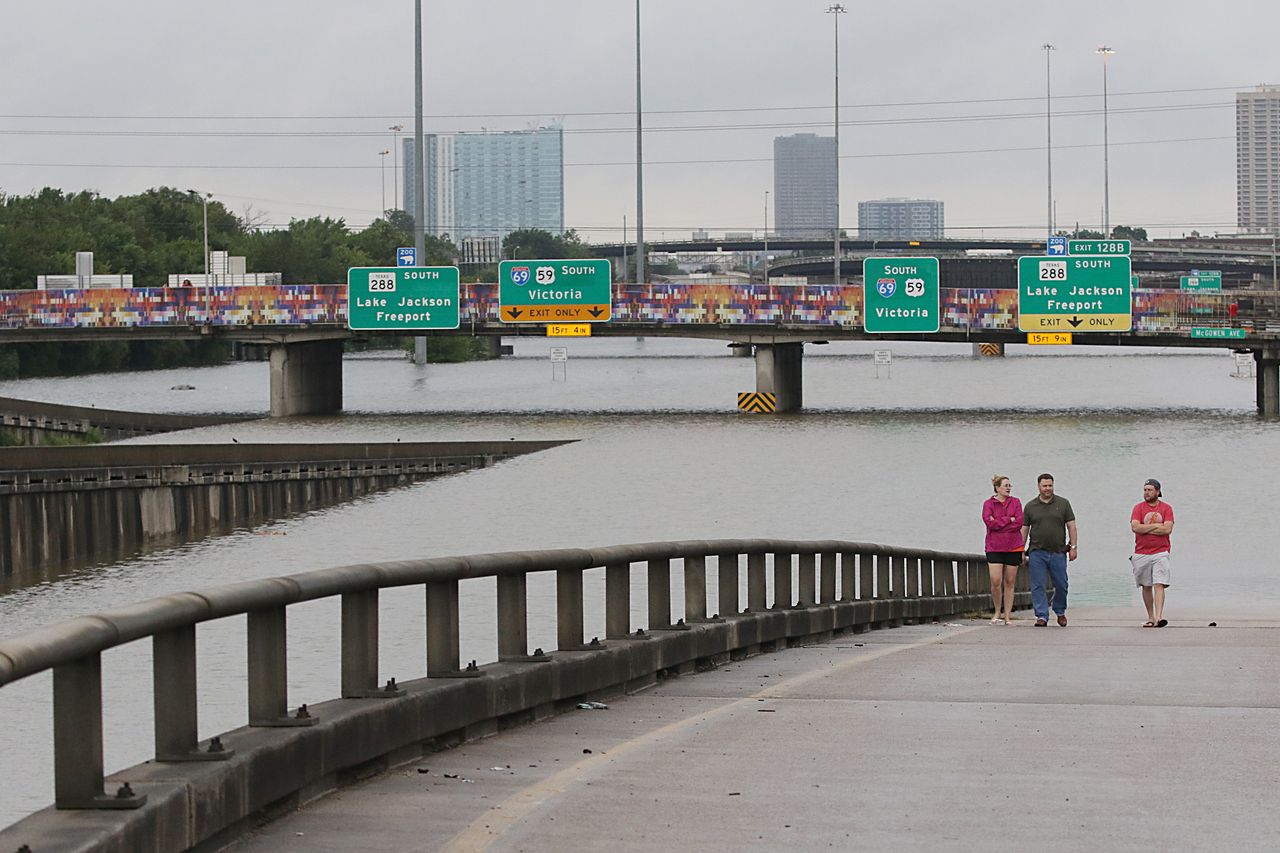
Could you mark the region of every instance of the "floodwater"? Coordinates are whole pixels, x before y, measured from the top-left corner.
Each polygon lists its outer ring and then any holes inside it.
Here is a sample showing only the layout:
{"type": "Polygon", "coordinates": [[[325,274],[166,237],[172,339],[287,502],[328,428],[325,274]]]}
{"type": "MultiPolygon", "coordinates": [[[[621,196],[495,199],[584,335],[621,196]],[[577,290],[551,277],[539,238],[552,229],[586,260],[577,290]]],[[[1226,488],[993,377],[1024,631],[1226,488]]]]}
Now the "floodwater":
{"type": "MultiPolygon", "coordinates": [[[[754,389],[754,362],[732,357],[723,342],[620,338],[564,341],[570,360],[552,370],[546,338],[513,338],[516,356],[491,362],[421,367],[383,353],[349,358],[344,369],[346,412],[340,416],[243,422],[144,439],[149,442],[419,441],[481,439],[578,439],[574,444],[221,536],[65,574],[53,580],[0,596],[0,636],[169,592],[349,563],[532,548],[591,546],[655,540],[754,537],[853,540],[976,552],[983,548],[979,509],[994,473],[1008,474],[1022,500],[1033,498],[1037,473],[1051,471],[1079,517],[1080,559],[1071,566],[1071,604],[1138,605],[1129,570],[1129,513],[1147,477],[1158,477],[1177,515],[1169,615],[1193,603],[1200,609],[1246,603],[1280,607],[1280,591],[1267,581],[1275,558],[1267,536],[1273,460],[1280,451],[1280,424],[1255,416],[1253,379],[1239,376],[1230,351],[1012,347],[1005,359],[973,359],[968,345],[851,343],[807,347],[804,370],[806,412],[787,416],[741,415],[734,410],[736,392],[754,389]],[[892,349],[893,364],[875,371],[873,348],[892,349]]],[[[190,413],[264,413],[267,409],[268,365],[247,362],[226,367],[0,383],[0,395],[107,408],[190,413]]],[[[52,801],[51,681],[42,675],[1,689],[0,826],[52,801]]],[[[151,757],[150,645],[144,641],[105,654],[106,764],[112,771],[151,757]]],[[[200,626],[202,738],[244,723],[244,619],[200,626]]],[[[319,701],[338,695],[337,601],[290,608],[290,704],[319,701]]],[[[385,592],[382,606],[383,676],[406,680],[425,672],[421,589],[385,592]]],[[[494,659],[493,583],[463,584],[462,659],[494,659]]],[[[530,583],[530,644],[554,648],[553,593],[549,578],[530,583]]],[[[602,632],[603,577],[588,576],[588,636],[602,632]]]]}

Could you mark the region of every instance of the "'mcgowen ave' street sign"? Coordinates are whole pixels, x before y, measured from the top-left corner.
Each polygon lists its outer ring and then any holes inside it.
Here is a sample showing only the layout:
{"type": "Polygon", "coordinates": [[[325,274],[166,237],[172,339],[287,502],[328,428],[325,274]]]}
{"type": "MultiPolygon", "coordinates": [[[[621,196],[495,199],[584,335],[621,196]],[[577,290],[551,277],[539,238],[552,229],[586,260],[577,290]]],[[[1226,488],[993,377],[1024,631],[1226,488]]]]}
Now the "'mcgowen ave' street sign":
{"type": "Polygon", "coordinates": [[[1018,271],[1019,295],[1019,330],[1026,332],[1065,331],[1082,332],[1128,332],[1132,326],[1131,262],[1128,256],[1089,256],[1047,257],[1027,256],[1019,258],[1018,271]]]}

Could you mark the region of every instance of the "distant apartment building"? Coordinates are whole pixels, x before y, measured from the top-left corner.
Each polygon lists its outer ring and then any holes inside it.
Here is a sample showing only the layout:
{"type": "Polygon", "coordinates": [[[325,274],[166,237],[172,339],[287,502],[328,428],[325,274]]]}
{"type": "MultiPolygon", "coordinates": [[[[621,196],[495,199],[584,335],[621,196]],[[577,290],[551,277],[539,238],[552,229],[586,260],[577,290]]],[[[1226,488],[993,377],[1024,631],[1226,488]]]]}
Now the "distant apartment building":
{"type": "Polygon", "coordinates": [[[423,190],[425,231],[432,236],[447,236],[457,244],[465,238],[496,238],[499,242],[510,232],[522,229],[541,229],[557,235],[564,230],[563,130],[558,126],[522,131],[428,135],[424,139],[424,180],[417,180],[414,139],[403,139],[404,169],[404,195],[407,212],[413,213],[417,189],[423,190]]]}
{"type": "Polygon", "coordinates": [[[1254,90],[1236,93],[1237,191],[1237,217],[1239,231],[1270,233],[1280,232],[1280,85],[1261,85],[1254,90]]]}
{"type": "Polygon", "coordinates": [[[836,145],[834,137],[820,137],[810,132],[774,138],[774,232],[780,237],[833,237],[836,226],[836,145]]]}
{"type": "Polygon", "coordinates": [[[860,239],[888,239],[892,240],[931,239],[941,239],[944,235],[944,206],[942,201],[922,199],[891,198],[858,202],[858,235],[860,239]]]}

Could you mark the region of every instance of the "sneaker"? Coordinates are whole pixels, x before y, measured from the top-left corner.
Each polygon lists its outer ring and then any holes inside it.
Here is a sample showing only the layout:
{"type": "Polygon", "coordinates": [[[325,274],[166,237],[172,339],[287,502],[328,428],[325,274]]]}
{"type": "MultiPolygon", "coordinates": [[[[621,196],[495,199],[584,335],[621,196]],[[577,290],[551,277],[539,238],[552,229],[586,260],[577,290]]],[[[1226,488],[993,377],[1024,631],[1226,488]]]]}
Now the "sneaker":
{"type": "Polygon", "coordinates": [[[1066,627],[1068,624],[1068,620],[1066,614],[1059,614],[1057,617],[1057,624],[1061,627],[1066,627]]]}
{"type": "Polygon", "coordinates": [[[1035,627],[1043,627],[1047,626],[1047,620],[1042,618],[1037,618],[1034,624],[1035,627]]]}

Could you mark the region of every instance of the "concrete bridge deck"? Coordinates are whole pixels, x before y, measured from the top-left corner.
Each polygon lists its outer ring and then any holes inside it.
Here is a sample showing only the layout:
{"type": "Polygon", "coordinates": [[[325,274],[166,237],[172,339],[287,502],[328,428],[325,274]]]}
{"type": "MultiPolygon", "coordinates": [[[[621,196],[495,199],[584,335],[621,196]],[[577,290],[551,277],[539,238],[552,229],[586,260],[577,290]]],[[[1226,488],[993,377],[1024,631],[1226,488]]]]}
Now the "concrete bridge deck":
{"type": "Polygon", "coordinates": [[[982,621],[924,624],[861,634],[724,664],[716,671],[668,680],[641,694],[610,701],[610,710],[576,711],[440,753],[340,791],[259,830],[230,848],[235,851],[622,850],[861,849],[1014,851],[1045,843],[1053,849],[1273,850],[1280,830],[1275,794],[1280,775],[1280,617],[1274,610],[1175,611],[1168,629],[1140,629],[1140,608],[1074,610],[1070,628],[994,627],[982,621]]]}

